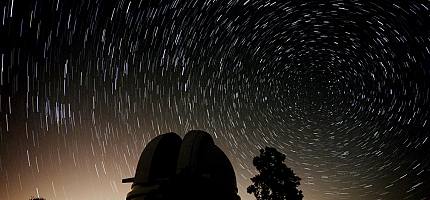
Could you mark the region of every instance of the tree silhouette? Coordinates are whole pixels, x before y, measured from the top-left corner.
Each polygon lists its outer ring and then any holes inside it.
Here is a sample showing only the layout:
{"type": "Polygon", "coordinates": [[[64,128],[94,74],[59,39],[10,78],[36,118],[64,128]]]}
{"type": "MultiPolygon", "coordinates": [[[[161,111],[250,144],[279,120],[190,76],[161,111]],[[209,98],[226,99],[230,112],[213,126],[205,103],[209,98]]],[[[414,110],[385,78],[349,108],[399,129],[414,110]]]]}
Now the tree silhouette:
{"type": "Polygon", "coordinates": [[[303,196],[302,191],[297,188],[300,184],[300,178],[294,174],[293,170],[289,168],[283,163],[286,157],[285,155],[279,152],[275,148],[268,147],[260,150],[260,156],[256,156],[253,160],[253,165],[255,166],[259,173],[250,180],[254,183],[247,188],[247,192],[254,195],[257,200],[302,200],[303,196]]]}

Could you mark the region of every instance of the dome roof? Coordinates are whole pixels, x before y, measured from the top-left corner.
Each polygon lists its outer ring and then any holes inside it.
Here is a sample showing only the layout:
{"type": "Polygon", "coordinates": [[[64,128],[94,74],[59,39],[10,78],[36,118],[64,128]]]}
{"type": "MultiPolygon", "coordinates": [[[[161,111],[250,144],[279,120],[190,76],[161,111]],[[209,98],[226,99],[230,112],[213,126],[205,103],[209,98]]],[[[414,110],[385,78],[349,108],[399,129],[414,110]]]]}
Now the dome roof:
{"type": "Polygon", "coordinates": [[[183,171],[189,175],[196,176],[206,179],[209,182],[219,188],[225,188],[225,190],[237,190],[235,172],[228,158],[220,148],[216,146],[210,134],[206,132],[197,130],[194,130],[187,133],[184,138],[181,147],[178,159],[177,169],[177,173],[181,173],[183,171]]]}
{"type": "Polygon", "coordinates": [[[127,200],[132,200],[155,199],[159,200],[174,199],[199,199],[203,198],[210,199],[222,199],[235,200],[240,199],[237,195],[237,188],[234,170],[228,158],[220,148],[216,146],[210,134],[206,132],[197,130],[192,130],[187,133],[183,140],[175,133],[167,133],[159,136],[150,141],[142,153],[136,169],[136,173],[134,178],[124,179],[123,182],[133,182],[132,189],[127,196],[127,200]]]}
{"type": "Polygon", "coordinates": [[[133,185],[138,184],[143,184],[153,182],[158,182],[162,180],[167,179],[174,175],[175,173],[177,159],[182,139],[175,133],[166,133],[155,138],[148,143],[141,155],[137,167],[133,185]]]}

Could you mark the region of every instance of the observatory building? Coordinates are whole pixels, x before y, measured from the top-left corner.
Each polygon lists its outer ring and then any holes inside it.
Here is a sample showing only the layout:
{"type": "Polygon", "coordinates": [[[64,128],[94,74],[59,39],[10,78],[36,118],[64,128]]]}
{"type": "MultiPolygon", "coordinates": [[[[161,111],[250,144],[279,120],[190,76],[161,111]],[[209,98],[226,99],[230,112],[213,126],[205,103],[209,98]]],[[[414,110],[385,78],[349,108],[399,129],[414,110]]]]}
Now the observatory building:
{"type": "Polygon", "coordinates": [[[132,182],[131,190],[127,195],[126,200],[180,200],[184,199],[197,200],[240,200],[237,188],[235,174],[232,165],[222,150],[216,146],[210,134],[203,131],[193,130],[186,134],[183,139],[175,133],[167,133],[159,136],[150,141],[142,153],[136,169],[135,177],[131,178],[123,179],[123,183],[127,183],[132,182]]]}

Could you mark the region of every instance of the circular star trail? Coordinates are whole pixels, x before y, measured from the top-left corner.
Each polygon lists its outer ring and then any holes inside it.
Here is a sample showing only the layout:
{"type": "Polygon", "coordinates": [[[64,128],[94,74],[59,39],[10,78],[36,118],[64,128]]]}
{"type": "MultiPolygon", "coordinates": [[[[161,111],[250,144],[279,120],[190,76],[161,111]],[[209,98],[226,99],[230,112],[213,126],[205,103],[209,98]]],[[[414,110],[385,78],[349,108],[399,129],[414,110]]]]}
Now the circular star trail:
{"type": "Polygon", "coordinates": [[[300,177],[304,199],[428,199],[430,195],[429,171],[430,167],[429,147],[430,139],[430,1],[346,1],[340,0],[318,1],[158,1],[132,0],[110,1],[83,0],[73,1],[55,0],[39,1],[4,0],[0,4],[1,63],[0,98],[0,192],[4,199],[27,199],[31,196],[42,196],[48,199],[124,199],[130,185],[120,183],[122,178],[133,176],[140,153],[151,138],[163,133],[173,131],[182,135],[193,128],[209,131],[227,154],[235,167],[241,197],[245,200],[255,199],[245,192],[250,179],[256,173],[251,160],[265,146],[275,147],[287,156],[286,163],[300,177]]]}

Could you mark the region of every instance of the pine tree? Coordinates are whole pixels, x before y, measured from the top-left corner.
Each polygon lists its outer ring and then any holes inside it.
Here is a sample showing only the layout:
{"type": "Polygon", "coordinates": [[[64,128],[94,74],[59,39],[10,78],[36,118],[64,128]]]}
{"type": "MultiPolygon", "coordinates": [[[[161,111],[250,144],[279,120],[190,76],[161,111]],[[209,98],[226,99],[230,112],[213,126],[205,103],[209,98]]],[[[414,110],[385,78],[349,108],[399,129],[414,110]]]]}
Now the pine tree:
{"type": "Polygon", "coordinates": [[[293,170],[287,167],[284,163],[286,156],[275,149],[276,148],[267,147],[260,150],[260,156],[256,156],[253,160],[253,164],[256,168],[259,173],[250,180],[254,183],[247,188],[247,192],[254,195],[257,200],[302,200],[303,196],[302,191],[297,188],[300,184],[300,178],[294,174],[293,170]]]}

